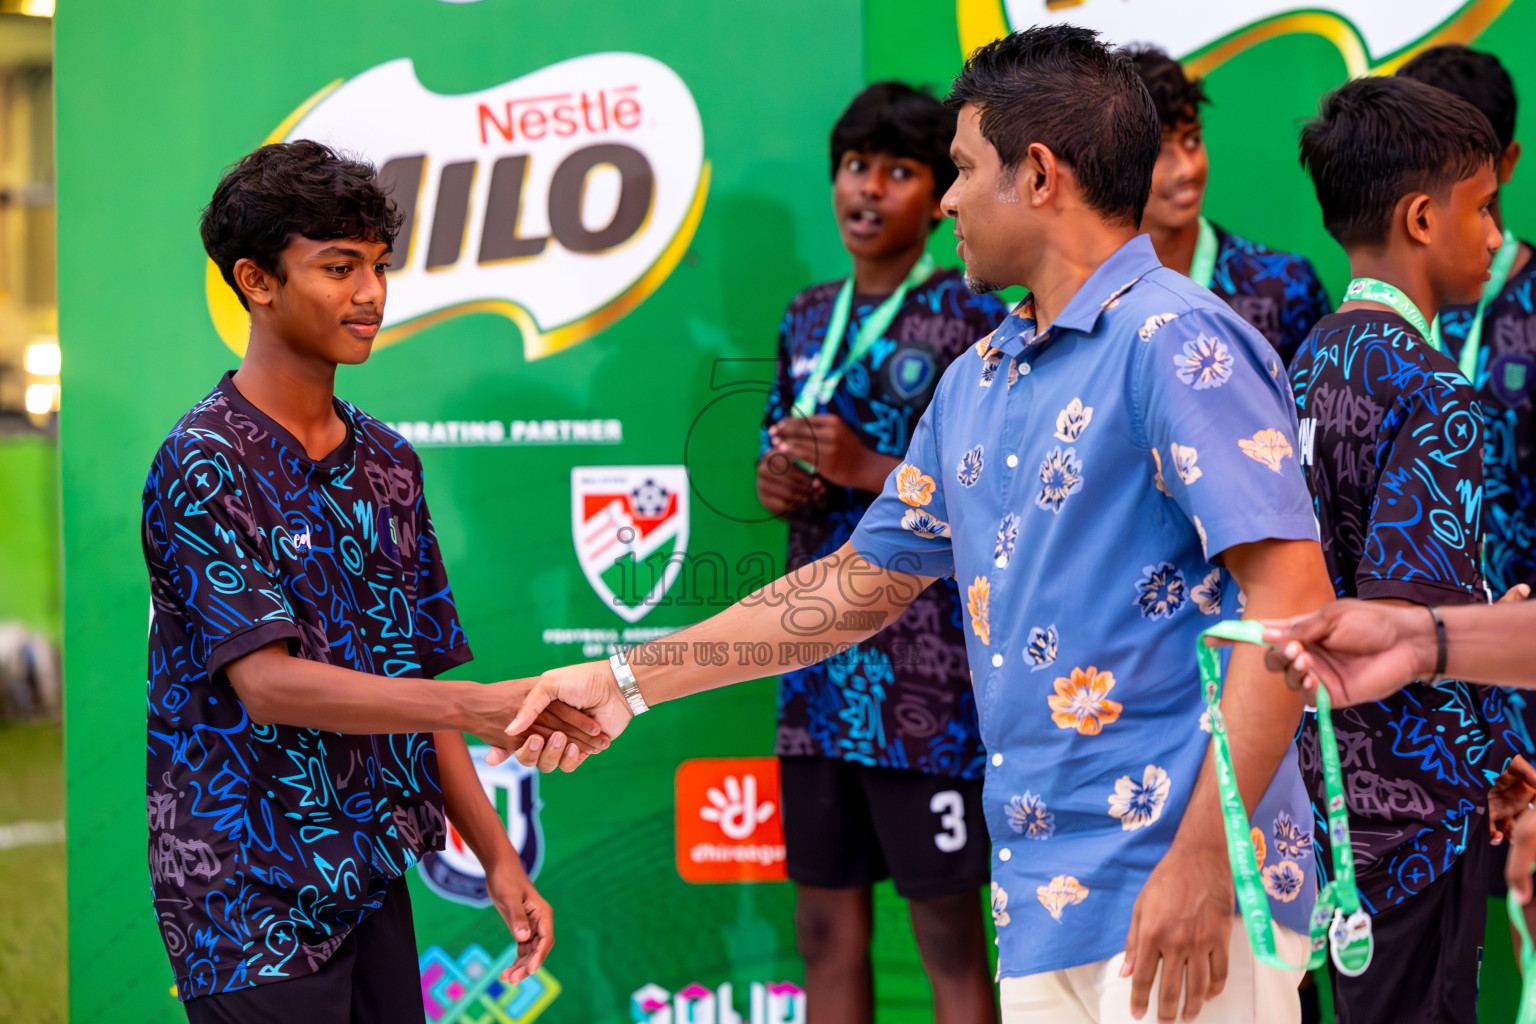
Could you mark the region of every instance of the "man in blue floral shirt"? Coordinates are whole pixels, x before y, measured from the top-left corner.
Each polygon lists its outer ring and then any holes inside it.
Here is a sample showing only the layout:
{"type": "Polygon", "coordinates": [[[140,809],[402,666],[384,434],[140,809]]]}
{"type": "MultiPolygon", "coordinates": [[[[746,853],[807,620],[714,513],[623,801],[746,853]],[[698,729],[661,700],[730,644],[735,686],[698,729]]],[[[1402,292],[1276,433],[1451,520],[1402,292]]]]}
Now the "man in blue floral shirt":
{"type": "MultiPolygon", "coordinates": [[[[788,873],[795,886],[808,1001],[842,1024],[873,1020],[868,984],[870,886],[888,874],[909,906],[914,935],[933,988],[935,1018],[977,1024],[994,1019],[980,890],[988,881],[987,842],[980,828],[983,760],[955,585],[948,580],[927,590],[879,633],[840,656],[781,676],[777,734],[788,873]]],[[[763,505],[789,523],[787,569],[799,570],[844,546],[898,462],[946,367],[1003,319],[1007,310],[994,296],[971,293],[957,271],[917,269],[940,213],[938,201],[956,174],[948,152],[956,115],[938,101],[899,82],[881,82],[860,92],[834,126],[831,143],[834,213],[854,270],[850,280],[817,284],[794,297],[779,327],[778,371],[764,416],[757,484],[763,505]],[[829,347],[843,374],[822,401],[807,400],[820,355],[829,347]],[[857,352],[885,302],[901,303],[868,350],[857,352]],[[828,338],[845,287],[849,295],[841,337],[828,338]]]]}
{"type": "MultiPolygon", "coordinates": [[[[1332,599],[1310,503],[1297,463],[1294,407],[1271,346],[1223,302],[1160,263],[1137,227],[1161,139],[1153,102],[1129,62],[1084,29],[1056,25],[1013,34],[977,50],[949,96],[960,113],[951,153],[960,175],[944,199],[973,291],[1022,283],[1035,298],[948,368],[899,465],[845,547],[672,638],[674,642],[770,642],[781,670],[805,665],[804,645],[783,643],[816,622],[816,639],[840,645],[867,637],[843,612],[901,610],[938,578],[955,577],[964,595],[967,645],[988,757],[985,791],[1004,1024],[1123,1022],[1145,1014],[1155,991],[1158,1017],[1287,1024],[1299,1020],[1295,971],[1260,965],[1234,915],[1234,892],[1195,656],[1198,633],[1246,603],[1248,615],[1287,618],[1332,599]]],[[[1261,866],[1281,955],[1300,964],[1315,892],[1307,803],[1292,741],[1303,707],[1252,646],[1232,651],[1223,702],[1237,784],[1265,849],[1261,866]]],[[[553,697],[590,711],[611,736],[648,705],[751,677],[755,666],[652,666],[645,648],[627,664],[585,664],[545,673],[511,727],[515,731],[553,697]]]]}
{"type": "Polygon", "coordinates": [[[1207,220],[1202,213],[1209,177],[1209,160],[1199,108],[1208,101],[1201,79],[1190,79],[1181,65],[1155,46],[1132,47],[1130,54],[1156,105],[1162,130],[1162,144],[1142,225],[1149,234],[1163,265],[1193,276],[1197,283],[1209,288],[1266,337],[1285,366],[1314,323],[1332,309],[1327,294],[1311,262],[1299,254],[1274,250],[1235,234],[1207,220]]]}

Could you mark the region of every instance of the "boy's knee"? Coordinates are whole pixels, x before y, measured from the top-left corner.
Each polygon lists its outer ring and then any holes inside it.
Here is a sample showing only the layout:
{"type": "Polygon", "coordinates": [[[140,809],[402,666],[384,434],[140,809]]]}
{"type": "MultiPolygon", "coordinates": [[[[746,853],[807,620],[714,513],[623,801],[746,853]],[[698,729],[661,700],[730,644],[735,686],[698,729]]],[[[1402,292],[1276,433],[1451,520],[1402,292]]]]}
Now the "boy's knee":
{"type": "Polygon", "coordinates": [[[853,900],[823,901],[801,899],[797,905],[795,915],[796,943],[803,961],[809,966],[831,965],[852,962],[867,956],[870,937],[869,925],[853,900]]]}
{"type": "Polygon", "coordinates": [[[930,974],[954,975],[967,974],[977,969],[977,964],[985,974],[987,965],[983,926],[980,919],[979,897],[972,893],[926,900],[910,900],[911,916],[914,934],[923,964],[930,974]]]}

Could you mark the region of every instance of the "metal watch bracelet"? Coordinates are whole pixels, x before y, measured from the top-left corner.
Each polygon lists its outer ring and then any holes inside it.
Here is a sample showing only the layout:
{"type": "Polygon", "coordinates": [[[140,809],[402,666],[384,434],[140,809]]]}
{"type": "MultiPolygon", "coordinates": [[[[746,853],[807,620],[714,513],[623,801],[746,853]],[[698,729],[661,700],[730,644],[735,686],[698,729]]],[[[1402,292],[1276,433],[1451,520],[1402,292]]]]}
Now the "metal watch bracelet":
{"type": "Polygon", "coordinates": [[[608,661],[620,689],[633,714],[637,716],[649,710],[648,706],[640,692],[637,681],[627,661],[624,652],[620,650],[615,652],[608,661]]]}

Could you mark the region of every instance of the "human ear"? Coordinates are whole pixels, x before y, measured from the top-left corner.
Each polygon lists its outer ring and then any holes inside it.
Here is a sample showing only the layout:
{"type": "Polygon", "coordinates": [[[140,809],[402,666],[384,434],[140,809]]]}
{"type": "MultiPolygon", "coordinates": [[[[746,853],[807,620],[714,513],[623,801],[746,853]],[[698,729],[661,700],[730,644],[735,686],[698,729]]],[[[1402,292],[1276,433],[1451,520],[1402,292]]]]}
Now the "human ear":
{"type": "Polygon", "coordinates": [[[1496,169],[1500,186],[1506,185],[1512,180],[1515,169],[1522,154],[1521,144],[1517,141],[1512,141],[1501,156],[1496,169]]]}
{"type": "Polygon", "coordinates": [[[272,275],[248,258],[240,258],[232,269],[236,286],[244,295],[249,303],[257,305],[270,305],[274,300],[272,275]]]}
{"type": "Polygon", "coordinates": [[[1426,245],[1430,244],[1434,225],[1434,203],[1431,196],[1426,193],[1415,193],[1404,198],[1399,204],[1398,212],[1409,239],[1417,244],[1426,245]]]}
{"type": "Polygon", "coordinates": [[[1031,205],[1038,207],[1044,206],[1056,195],[1059,185],[1059,169],[1054,155],[1049,148],[1039,143],[1031,143],[1015,177],[1015,188],[1022,195],[1027,194],[1031,205]]]}

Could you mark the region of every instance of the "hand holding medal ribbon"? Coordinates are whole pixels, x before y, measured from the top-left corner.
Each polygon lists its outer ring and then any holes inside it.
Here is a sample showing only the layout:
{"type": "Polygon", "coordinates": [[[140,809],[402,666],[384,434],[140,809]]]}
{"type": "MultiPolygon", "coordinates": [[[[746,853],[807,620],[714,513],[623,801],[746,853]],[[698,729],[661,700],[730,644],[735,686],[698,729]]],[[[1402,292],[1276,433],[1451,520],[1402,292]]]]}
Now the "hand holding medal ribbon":
{"type": "MultiPolygon", "coordinates": [[[[1206,644],[1206,637],[1265,646],[1263,623],[1251,620],[1227,620],[1202,632],[1196,646],[1203,696],[1209,711],[1226,840],[1240,910],[1256,960],[1270,967],[1291,970],[1299,966],[1286,963],[1276,952],[1272,919],[1250,835],[1249,821],[1234,775],[1225,724],[1219,704],[1223,683],[1219,648],[1206,644]]],[[[1342,777],[1326,689],[1318,688],[1316,698],[1320,753],[1324,772],[1328,824],[1333,863],[1333,880],[1320,891],[1311,920],[1311,953],[1306,970],[1322,967],[1327,946],[1338,971],[1350,977],[1358,976],[1368,968],[1374,948],[1370,917],[1363,909],[1355,886],[1353,856],[1343,793],[1342,777]]]]}

